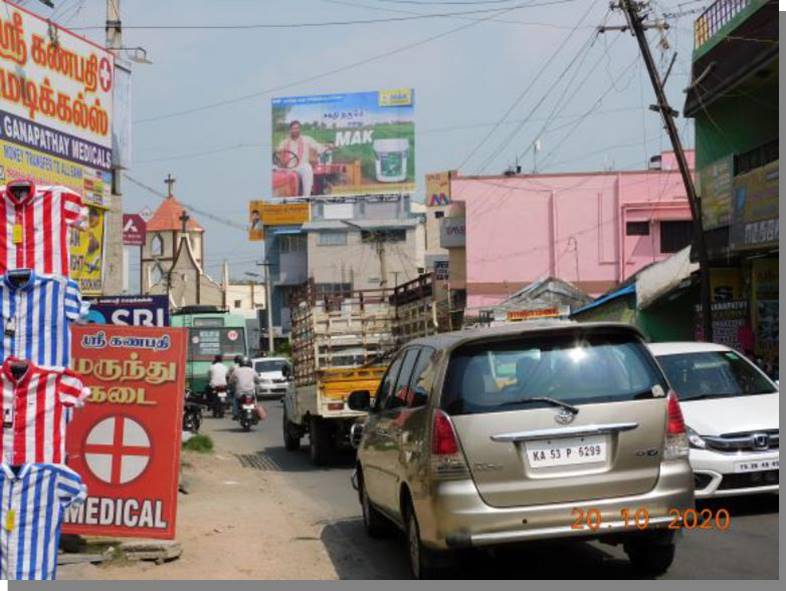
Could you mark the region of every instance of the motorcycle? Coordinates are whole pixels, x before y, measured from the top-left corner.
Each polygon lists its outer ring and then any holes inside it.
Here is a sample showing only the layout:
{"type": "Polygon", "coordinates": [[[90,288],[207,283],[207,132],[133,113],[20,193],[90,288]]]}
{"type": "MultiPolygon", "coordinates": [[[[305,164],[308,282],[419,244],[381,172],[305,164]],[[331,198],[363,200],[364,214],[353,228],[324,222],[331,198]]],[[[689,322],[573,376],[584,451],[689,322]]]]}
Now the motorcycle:
{"type": "Polygon", "coordinates": [[[215,418],[224,418],[226,410],[228,406],[228,401],[227,386],[217,386],[213,388],[212,415],[215,418]]]}
{"type": "Polygon", "coordinates": [[[257,425],[260,419],[257,409],[255,397],[253,394],[242,394],[238,402],[238,419],[243,430],[244,431],[249,431],[251,427],[257,425]]]}
{"type": "Polygon", "coordinates": [[[186,390],[185,399],[183,419],[183,430],[188,431],[195,434],[198,433],[202,420],[202,405],[195,401],[193,394],[190,390],[186,390]]]}

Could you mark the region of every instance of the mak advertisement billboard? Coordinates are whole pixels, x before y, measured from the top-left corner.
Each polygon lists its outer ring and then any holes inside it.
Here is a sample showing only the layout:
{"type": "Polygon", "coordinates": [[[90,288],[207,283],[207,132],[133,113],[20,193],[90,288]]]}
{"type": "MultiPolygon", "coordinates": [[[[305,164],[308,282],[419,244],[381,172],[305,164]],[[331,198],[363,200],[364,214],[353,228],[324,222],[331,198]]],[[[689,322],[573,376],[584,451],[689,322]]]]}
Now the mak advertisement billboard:
{"type": "Polygon", "coordinates": [[[413,191],[415,184],[414,90],[410,88],[367,92],[278,98],[272,101],[273,197],[288,197],[329,195],[378,194],[413,191]]]}
{"type": "Polygon", "coordinates": [[[0,118],[0,185],[19,178],[30,178],[37,184],[63,185],[79,193],[90,210],[90,229],[72,233],[78,236],[72,241],[72,278],[79,282],[83,294],[96,294],[101,292],[104,210],[108,209],[111,184],[112,145],[111,123],[113,102],[114,56],[103,48],[58,26],[4,0],[0,0],[0,118]]]}

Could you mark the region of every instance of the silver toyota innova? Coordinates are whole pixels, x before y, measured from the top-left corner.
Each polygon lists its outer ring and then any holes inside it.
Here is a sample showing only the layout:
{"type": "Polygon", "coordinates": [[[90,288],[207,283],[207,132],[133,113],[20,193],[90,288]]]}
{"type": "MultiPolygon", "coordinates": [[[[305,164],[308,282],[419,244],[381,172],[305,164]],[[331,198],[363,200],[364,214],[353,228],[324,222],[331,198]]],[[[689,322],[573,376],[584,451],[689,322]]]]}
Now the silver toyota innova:
{"type": "Polygon", "coordinates": [[[367,533],[378,536],[391,521],[405,532],[414,577],[434,577],[450,560],[453,550],[559,537],[594,538],[623,546],[633,565],[647,574],[663,574],[673,561],[675,528],[685,510],[694,506],[693,479],[688,459],[688,444],[679,402],[635,328],[617,323],[534,322],[457,332],[411,341],[394,356],[376,394],[360,390],[349,395],[350,408],[369,411],[359,439],[355,480],[367,533]]]}

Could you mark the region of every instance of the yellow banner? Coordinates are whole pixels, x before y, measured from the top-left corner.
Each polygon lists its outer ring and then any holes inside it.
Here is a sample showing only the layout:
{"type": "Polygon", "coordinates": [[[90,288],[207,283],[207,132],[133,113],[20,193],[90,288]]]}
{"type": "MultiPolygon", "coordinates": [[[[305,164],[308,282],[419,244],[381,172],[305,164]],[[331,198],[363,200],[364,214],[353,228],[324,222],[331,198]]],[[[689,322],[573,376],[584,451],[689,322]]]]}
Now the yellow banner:
{"type": "Polygon", "coordinates": [[[70,247],[71,259],[70,277],[79,283],[82,295],[102,295],[102,279],[104,236],[105,210],[95,207],[89,207],[88,229],[78,231],[74,229],[71,233],[71,243],[70,247]]]}
{"type": "Polygon", "coordinates": [[[268,226],[299,225],[310,221],[310,207],[308,203],[271,203],[263,201],[252,201],[249,206],[250,224],[255,227],[253,234],[250,226],[249,237],[250,240],[260,240],[263,238],[262,227],[255,223],[257,219],[261,220],[261,226],[268,226]]]}
{"type": "Polygon", "coordinates": [[[450,171],[426,174],[426,205],[430,207],[439,206],[444,206],[449,204],[451,200],[450,189],[450,180],[453,173],[450,171]]]}

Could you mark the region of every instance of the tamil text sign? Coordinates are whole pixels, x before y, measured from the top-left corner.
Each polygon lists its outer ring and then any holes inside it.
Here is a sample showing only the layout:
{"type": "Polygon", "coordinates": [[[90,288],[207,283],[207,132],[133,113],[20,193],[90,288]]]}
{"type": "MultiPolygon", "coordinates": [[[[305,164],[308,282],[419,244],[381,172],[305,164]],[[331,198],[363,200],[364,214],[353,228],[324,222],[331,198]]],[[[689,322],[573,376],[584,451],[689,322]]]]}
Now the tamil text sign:
{"type": "Polygon", "coordinates": [[[176,512],[183,400],[186,333],[183,329],[88,325],[73,327],[73,367],[91,391],[85,407],[76,412],[68,430],[67,440],[68,464],[81,475],[88,488],[88,498],[82,506],[71,508],[65,518],[64,532],[72,534],[174,539],[176,512]]]}
{"type": "Polygon", "coordinates": [[[548,318],[560,316],[560,309],[556,307],[549,307],[540,309],[508,311],[506,315],[507,320],[512,322],[517,321],[529,320],[541,318],[548,318]]]}
{"type": "Polygon", "coordinates": [[[164,295],[140,296],[108,296],[88,299],[90,307],[87,319],[88,323],[157,327],[169,326],[169,310],[168,297],[164,295]]]}
{"type": "Polygon", "coordinates": [[[394,90],[278,98],[272,102],[273,195],[277,197],[394,193],[413,190],[415,185],[414,89],[409,88],[394,90]]]}

